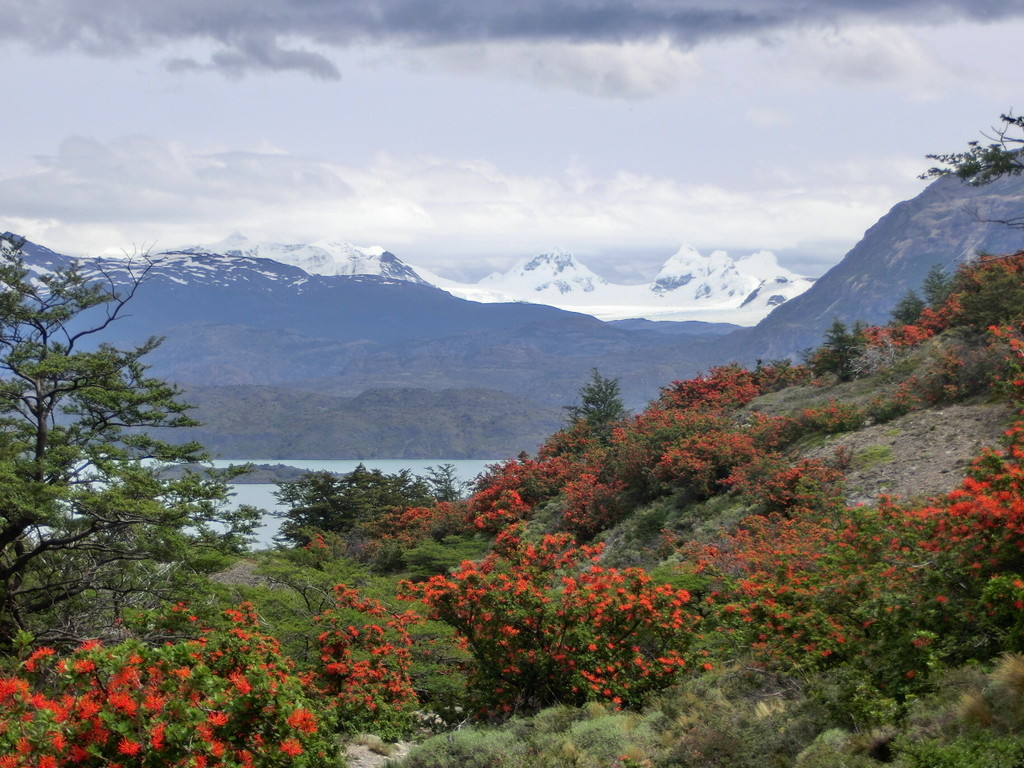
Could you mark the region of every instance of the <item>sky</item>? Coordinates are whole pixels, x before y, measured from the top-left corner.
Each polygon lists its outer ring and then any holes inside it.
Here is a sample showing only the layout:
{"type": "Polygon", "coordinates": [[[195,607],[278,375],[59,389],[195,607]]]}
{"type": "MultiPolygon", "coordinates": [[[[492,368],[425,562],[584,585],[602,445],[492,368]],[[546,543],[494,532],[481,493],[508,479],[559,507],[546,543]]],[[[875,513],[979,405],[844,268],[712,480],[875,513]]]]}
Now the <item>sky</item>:
{"type": "Polygon", "coordinates": [[[307,243],[326,239],[387,248],[403,260],[455,279],[473,279],[549,249],[566,249],[601,275],[622,282],[647,280],[684,244],[739,256],[767,248],[791,270],[814,277],[835,264],[890,207],[921,192],[929,153],[959,152],[1011,110],[1024,111],[1024,0],[852,0],[203,0],[0,0],[0,227],[72,256],[164,249],[216,242],[237,231],[256,241],[307,243]]]}

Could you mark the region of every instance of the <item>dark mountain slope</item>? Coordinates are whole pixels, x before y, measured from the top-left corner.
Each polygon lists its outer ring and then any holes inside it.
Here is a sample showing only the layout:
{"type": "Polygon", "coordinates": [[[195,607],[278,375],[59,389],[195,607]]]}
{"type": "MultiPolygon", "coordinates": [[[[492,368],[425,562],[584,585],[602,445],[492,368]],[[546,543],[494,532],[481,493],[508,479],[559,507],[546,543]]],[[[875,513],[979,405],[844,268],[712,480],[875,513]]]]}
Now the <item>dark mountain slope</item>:
{"type": "Polygon", "coordinates": [[[777,308],[755,328],[739,330],[720,342],[721,361],[734,359],[749,364],[758,359],[772,359],[795,356],[808,347],[816,346],[835,317],[849,324],[859,320],[872,324],[886,323],[895,304],[908,290],[917,289],[930,269],[938,263],[952,274],[957,264],[982,252],[999,253],[1016,252],[1024,243],[1022,232],[977,219],[1004,219],[1024,212],[1024,177],[1005,178],[983,187],[970,187],[952,176],[933,182],[916,198],[900,203],[866,232],[862,240],[832,269],[816,282],[808,291],[777,308]]]}

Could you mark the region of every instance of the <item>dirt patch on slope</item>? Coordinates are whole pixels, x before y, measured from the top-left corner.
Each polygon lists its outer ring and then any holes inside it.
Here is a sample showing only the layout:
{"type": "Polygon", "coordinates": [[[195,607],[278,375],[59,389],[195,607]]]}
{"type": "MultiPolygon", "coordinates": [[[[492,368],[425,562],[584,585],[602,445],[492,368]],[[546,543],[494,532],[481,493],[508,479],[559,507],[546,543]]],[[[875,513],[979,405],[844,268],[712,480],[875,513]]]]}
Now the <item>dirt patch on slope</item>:
{"type": "Polygon", "coordinates": [[[397,762],[407,754],[413,745],[411,742],[401,742],[397,744],[389,745],[388,754],[382,754],[365,745],[355,743],[347,745],[346,752],[346,760],[348,768],[381,768],[393,761],[397,762]]]}
{"type": "Polygon", "coordinates": [[[1001,438],[1013,418],[1014,410],[1008,403],[982,404],[959,404],[933,409],[912,412],[898,419],[852,432],[829,436],[824,444],[806,452],[807,456],[826,460],[834,457],[837,448],[847,451],[852,463],[847,471],[846,495],[848,504],[872,504],[881,493],[908,499],[920,499],[948,493],[964,479],[966,468],[984,447],[999,447],[1001,438]]]}

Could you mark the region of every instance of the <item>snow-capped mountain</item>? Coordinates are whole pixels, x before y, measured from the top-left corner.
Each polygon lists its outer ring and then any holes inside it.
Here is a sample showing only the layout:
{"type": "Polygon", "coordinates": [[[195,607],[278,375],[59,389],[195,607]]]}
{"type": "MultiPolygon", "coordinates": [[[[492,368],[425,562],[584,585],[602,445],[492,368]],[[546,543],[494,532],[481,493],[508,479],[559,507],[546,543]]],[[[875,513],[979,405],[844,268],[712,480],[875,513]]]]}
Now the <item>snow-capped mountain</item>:
{"type": "Polygon", "coordinates": [[[326,239],[309,244],[282,244],[253,242],[237,232],[223,241],[210,245],[175,249],[174,253],[213,254],[236,257],[263,258],[298,267],[309,274],[328,276],[370,275],[420,284],[428,284],[411,268],[390,252],[379,246],[361,247],[346,242],[326,239]]]}
{"type": "Polygon", "coordinates": [[[720,249],[705,257],[688,244],[667,260],[651,283],[639,285],[613,284],[597,275],[565,251],[554,251],[520,261],[507,272],[491,274],[475,284],[456,283],[417,267],[416,272],[433,284],[459,297],[478,302],[522,301],[547,304],[562,309],[590,314],[603,320],[642,318],[654,320],[696,320],[754,325],[776,306],[806,291],[814,282],[779,266],[773,253],[764,250],[734,260],[720,249]]]}
{"type": "Polygon", "coordinates": [[[630,285],[611,283],[589,269],[568,252],[557,249],[519,261],[506,272],[496,272],[475,283],[461,283],[407,264],[380,246],[362,247],[338,240],[321,240],[308,245],[254,242],[237,233],[218,243],[166,251],[161,257],[181,260],[182,279],[209,266],[188,260],[192,257],[251,260],[263,259],[298,268],[310,276],[368,276],[437,287],[457,297],[481,303],[528,302],[588,314],[603,320],[642,318],[653,320],[725,322],[753,326],[774,308],[806,290],[813,282],[779,266],[773,253],[764,250],[735,259],[720,249],[705,257],[688,244],[668,259],[650,284],[630,285]]]}
{"type": "Polygon", "coordinates": [[[479,285],[486,286],[492,284],[507,292],[525,295],[538,295],[547,298],[556,298],[561,296],[593,293],[608,286],[608,282],[577,261],[570,253],[559,249],[519,261],[506,273],[496,272],[482,279],[479,285]]]}
{"type": "Polygon", "coordinates": [[[734,260],[725,251],[717,250],[705,257],[690,246],[684,246],[664,264],[650,287],[651,292],[670,297],[674,303],[680,303],[733,308],[765,315],[773,308],[804,292],[814,281],[782,268],[771,251],[759,251],[734,260]]]}

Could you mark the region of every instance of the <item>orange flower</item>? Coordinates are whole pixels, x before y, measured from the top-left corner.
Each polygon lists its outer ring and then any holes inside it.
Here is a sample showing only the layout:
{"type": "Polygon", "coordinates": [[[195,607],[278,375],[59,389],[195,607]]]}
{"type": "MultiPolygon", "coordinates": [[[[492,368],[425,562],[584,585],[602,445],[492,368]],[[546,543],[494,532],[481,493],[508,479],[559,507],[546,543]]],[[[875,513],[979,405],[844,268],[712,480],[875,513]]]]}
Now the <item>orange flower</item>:
{"type": "Polygon", "coordinates": [[[26,670],[34,671],[38,660],[56,653],[55,649],[48,647],[41,647],[33,652],[25,662],[24,665],[26,670]]]}
{"type": "Polygon", "coordinates": [[[227,724],[229,719],[227,715],[223,712],[216,711],[211,713],[207,716],[207,720],[211,725],[218,726],[222,726],[227,724]]]}
{"type": "Polygon", "coordinates": [[[248,694],[252,691],[252,687],[247,678],[240,673],[234,672],[229,675],[228,678],[239,693],[244,695],[248,694]]]}
{"type": "Polygon", "coordinates": [[[287,721],[290,726],[305,733],[314,733],[317,729],[317,721],[315,715],[311,712],[305,709],[296,709],[288,718],[287,721]]]}
{"type": "Polygon", "coordinates": [[[120,742],[118,746],[118,753],[124,755],[133,756],[139,753],[142,749],[142,744],[138,742],[129,739],[125,737],[120,742]]]}

